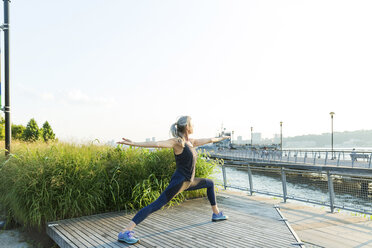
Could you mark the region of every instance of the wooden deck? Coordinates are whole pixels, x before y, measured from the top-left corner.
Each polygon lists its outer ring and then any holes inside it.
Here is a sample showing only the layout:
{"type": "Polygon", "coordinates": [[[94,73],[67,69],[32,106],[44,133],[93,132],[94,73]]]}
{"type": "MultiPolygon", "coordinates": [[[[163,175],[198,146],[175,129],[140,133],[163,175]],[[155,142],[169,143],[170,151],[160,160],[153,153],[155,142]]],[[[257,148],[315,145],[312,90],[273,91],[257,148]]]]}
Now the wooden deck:
{"type": "MultiPolygon", "coordinates": [[[[229,216],[229,220],[220,222],[212,222],[209,202],[205,198],[186,201],[179,206],[169,208],[155,212],[135,228],[136,236],[140,238],[140,243],[132,247],[257,247],[302,247],[301,242],[288,223],[283,217],[279,209],[271,205],[224,193],[220,193],[217,197],[219,208],[229,216]]],[[[118,242],[117,237],[118,232],[130,221],[134,214],[125,214],[125,212],[115,212],[48,223],[47,230],[48,235],[61,247],[127,247],[128,245],[118,242]]]]}

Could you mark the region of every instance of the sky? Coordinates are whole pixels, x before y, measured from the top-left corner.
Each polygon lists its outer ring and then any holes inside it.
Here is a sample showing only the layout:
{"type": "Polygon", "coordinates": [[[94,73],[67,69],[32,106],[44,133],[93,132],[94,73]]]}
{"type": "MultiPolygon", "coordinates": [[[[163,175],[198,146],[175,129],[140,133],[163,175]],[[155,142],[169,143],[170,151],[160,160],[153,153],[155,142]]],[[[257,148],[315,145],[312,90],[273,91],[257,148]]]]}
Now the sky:
{"type": "Polygon", "coordinates": [[[240,1],[234,0],[160,1],[87,0],[71,1],[44,0],[24,1],[14,0],[10,3],[11,109],[12,123],[25,125],[33,117],[40,126],[46,121],[50,123],[57,137],[63,140],[72,141],[97,139],[101,141],[120,140],[122,136],[139,142],[154,136],[158,140],[170,138],[169,129],[179,116],[190,115],[194,123],[194,138],[214,137],[222,125],[244,139],[250,139],[250,127],[264,137],[271,137],[280,131],[280,121],[283,121],[283,137],[330,132],[331,126],[330,111],[334,112],[334,131],[349,131],[372,128],[371,105],[372,83],[372,1],[290,0],[273,0],[240,1]]]}

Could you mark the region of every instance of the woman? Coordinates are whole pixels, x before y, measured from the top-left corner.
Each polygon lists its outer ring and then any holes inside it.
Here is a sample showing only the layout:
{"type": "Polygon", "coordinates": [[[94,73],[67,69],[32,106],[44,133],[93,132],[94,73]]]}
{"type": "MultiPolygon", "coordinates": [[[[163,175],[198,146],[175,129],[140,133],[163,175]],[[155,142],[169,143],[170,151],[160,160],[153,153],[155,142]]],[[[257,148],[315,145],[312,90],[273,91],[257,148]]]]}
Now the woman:
{"type": "Polygon", "coordinates": [[[171,132],[174,138],[165,141],[151,142],[133,142],[127,139],[123,138],[123,141],[116,143],[141,147],[164,148],[173,148],[176,161],[176,169],[167,188],[162,193],[157,200],[140,210],[134,217],[127,227],[122,230],[118,235],[118,240],[130,244],[136,244],[139,240],[133,236],[134,232],[132,231],[134,227],[144,220],[151,213],[158,210],[171,200],[174,196],[183,191],[195,190],[203,188],[207,188],[207,195],[211,205],[213,213],[212,216],[212,221],[226,220],[228,217],[218,210],[214,189],[214,184],[211,179],[199,178],[195,178],[195,167],[197,156],[197,152],[195,151],[195,147],[214,142],[222,141],[231,137],[225,137],[202,139],[192,139],[188,137],[193,133],[193,126],[191,122],[191,117],[187,116],[182,116],[171,127],[171,132]]]}

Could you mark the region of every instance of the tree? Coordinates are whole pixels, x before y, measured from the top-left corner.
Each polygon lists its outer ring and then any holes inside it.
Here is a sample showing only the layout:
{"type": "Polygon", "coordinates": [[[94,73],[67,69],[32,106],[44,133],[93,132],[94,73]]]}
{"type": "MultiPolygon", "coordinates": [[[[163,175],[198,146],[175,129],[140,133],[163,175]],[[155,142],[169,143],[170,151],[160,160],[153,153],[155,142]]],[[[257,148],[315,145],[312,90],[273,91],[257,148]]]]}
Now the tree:
{"type": "Polygon", "coordinates": [[[24,130],[23,134],[23,138],[25,141],[29,141],[33,142],[38,140],[40,136],[40,132],[41,133],[37,124],[35,120],[32,118],[28,123],[25,130],[24,130]]]}
{"type": "Polygon", "coordinates": [[[47,142],[50,140],[54,140],[55,138],[55,134],[54,134],[52,129],[49,123],[48,122],[47,120],[43,125],[42,132],[42,136],[44,141],[47,142]]]}
{"type": "Polygon", "coordinates": [[[11,131],[12,139],[22,140],[23,138],[23,134],[26,128],[22,125],[20,125],[12,124],[11,131]]]}

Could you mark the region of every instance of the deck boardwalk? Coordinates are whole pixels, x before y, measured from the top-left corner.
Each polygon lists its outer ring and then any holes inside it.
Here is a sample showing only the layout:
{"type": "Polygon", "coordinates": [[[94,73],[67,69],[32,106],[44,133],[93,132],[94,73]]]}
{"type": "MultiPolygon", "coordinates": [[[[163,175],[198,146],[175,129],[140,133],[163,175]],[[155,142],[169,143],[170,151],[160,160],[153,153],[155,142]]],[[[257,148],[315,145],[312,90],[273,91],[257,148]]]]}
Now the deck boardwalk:
{"type": "MultiPolygon", "coordinates": [[[[146,220],[136,227],[136,232],[140,239],[140,243],[132,247],[257,247],[303,247],[294,231],[283,217],[279,209],[273,206],[230,194],[217,194],[218,207],[230,216],[228,221],[216,222],[211,222],[211,211],[208,200],[204,198],[189,200],[177,206],[158,211],[149,216],[146,220]]],[[[47,223],[47,234],[61,247],[127,247],[127,245],[117,241],[117,233],[130,221],[134,214],[127,214],[123,212],[114,212],[47,223]]]]}

